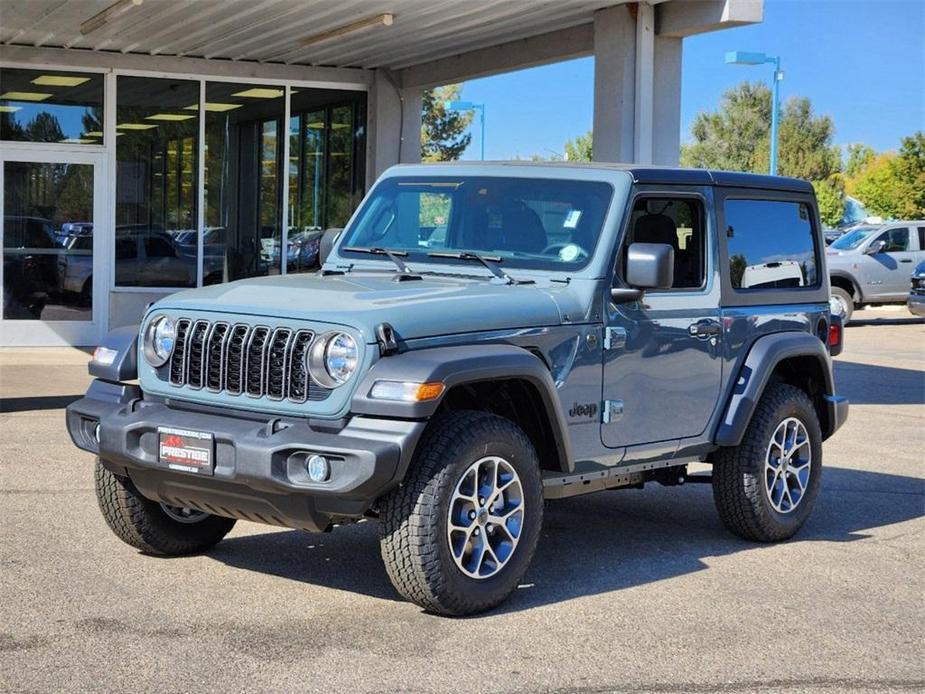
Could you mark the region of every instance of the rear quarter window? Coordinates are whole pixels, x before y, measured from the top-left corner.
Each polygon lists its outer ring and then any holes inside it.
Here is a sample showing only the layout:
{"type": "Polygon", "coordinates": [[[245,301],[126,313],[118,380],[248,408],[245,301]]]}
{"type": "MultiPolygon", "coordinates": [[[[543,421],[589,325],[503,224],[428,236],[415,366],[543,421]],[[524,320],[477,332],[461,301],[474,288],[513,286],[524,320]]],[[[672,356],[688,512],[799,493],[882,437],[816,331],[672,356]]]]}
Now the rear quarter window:
{"type": "Polygon", "coordinates": [[[813,225],[813,212],[807,203],[796,201],[727,198],[724,204],[725,230],[731,286],[738,291],[775,288],[819,287],[818,252],[813,225]]]}

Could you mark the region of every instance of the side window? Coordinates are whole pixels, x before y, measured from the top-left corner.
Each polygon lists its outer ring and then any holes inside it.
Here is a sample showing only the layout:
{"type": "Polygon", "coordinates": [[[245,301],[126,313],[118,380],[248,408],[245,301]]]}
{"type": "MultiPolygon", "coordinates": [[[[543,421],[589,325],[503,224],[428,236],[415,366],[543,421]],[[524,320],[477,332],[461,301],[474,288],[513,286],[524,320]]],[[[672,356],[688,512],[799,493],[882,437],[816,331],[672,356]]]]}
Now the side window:
{"type": "Polygon", "coordinates": [[[673,247],[675,256],[674,281],[671,289],[695,289],[703,286],[706,278],[706,239],[705,220],[702,202],[694,198],[647,197],[636,200],[631,217],[627,245],[637,242],[667,244],[673,247]]]}
{"type": "Polygon", "coordinates": [[[766,288],[814,287],[819,285],[817,266],[818,251],[809,206],[803,202],[770,200],[726,199],[724,204],[725,230],[731,285],[738,290],[766,288]]]}
{"type": "Polygon", "coordinates": [[[925,250],[925,225],[917,227],[919,246],[919,250],[925,250]]]}
{"type": "Polygon", "coordinates": [[[910,250],[909,248],[910,236],[908,228],[895,228],[885,231],[878,239],[878,241],[885,241],[885,246],[882,252],[901,252],[910,250]]]}

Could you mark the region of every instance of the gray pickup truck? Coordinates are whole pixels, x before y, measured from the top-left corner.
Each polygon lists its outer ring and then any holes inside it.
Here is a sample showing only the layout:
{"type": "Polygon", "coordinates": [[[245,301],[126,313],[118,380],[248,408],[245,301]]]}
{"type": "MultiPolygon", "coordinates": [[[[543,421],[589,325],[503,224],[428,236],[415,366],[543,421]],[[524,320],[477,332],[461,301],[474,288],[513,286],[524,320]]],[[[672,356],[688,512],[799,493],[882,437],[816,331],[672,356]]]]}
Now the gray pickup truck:
{"type": "Polygon", "coordinates": [[[830,356],[841,349],[841,322],[830,314],[828,273],[816,202],[810,184],[786,178],[667,168],[512,163],[419,165],[393,167],[375,184],[344,230],[326,232],[319,249],[324,264],[316,274],[251,279],[177,293],[150,305],[138,328],[114,330],[97,350],[89,369],[96,378],[85,397],[67,408],[67,426],[76,446],[97,455],[96,490],[104,517],[118,537],[147,554],[178,555],[204,551],[225,537],[237,518],[316,532],[364,519],[378,522],[385,568],[399,593],[434,614],[463,615],[490,609],[505,600],[525,574],[539,540],[545,501],[611,489],[711,481],[718,514],[733,533],[760,542],[788,539],[805,523],[819,494],[824,441],[846,420],[848,403],[834,388],[830,356]],[[689,463],[712,463],[712,475],[687,475],[689,463]]]}

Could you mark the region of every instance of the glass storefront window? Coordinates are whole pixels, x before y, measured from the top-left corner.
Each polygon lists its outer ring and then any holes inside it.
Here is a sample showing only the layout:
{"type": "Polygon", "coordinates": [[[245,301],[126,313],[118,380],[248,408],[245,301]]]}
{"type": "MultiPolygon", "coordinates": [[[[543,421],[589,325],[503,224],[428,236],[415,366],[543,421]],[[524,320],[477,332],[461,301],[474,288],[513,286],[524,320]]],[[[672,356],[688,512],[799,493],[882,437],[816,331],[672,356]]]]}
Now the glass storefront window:
{"type": "Polygon", "coordinates": [[[198,81],[118,76],[117,94],[115,274],[116,286],[173,287],[192,287],[197,285],[197,198],[199,85],[198,81]]]}
{"type": "Polygon", "coordinates": [[[293,93],[290,109],[289,215],[288,226],[287,272],[307,272],[317,270],[321,235],[326,228],[344,226],[363,195],[365,184],[365,95],[360,94],[346,100],[343,92],[324,90],[306,90],[293,93]]]}
{"type": "Polygon", "coordinates": [[[282,169],[282,141],[280,137],[285,105],[283,87],[246,84],[207,82],[206,86],[205,123],[206,142],[205,181],[204,284],[213,284],[245,277],[280,273],[282,169]]]}
{"type": "Polygon", "coordinates": [[[3,319],[92,321],[93,221],[93,165],[7,161],[4,165],[3,204],[3,319]]]}
{"type": "Polygon", "coordinates": [[[99,145],[103,144],[103,74],[66,72],[57,70],[30,70],[4,67],[0,72],[0,139],[11,141],[44,142],[99,145]]]}

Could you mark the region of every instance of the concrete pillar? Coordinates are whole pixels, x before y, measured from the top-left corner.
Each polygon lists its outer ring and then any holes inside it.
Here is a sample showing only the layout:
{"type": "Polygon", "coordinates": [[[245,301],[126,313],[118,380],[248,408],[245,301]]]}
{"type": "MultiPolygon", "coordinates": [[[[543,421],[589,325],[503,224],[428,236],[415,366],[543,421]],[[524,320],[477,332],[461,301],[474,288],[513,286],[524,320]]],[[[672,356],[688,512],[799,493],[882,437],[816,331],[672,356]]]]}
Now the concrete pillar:
{"type": "Polygon", "coordinates": [[[593,157],[596,162],[634,162],[635,78],[636,32],[636,5],[619,5],[594,12],[594,49],[595,63],[594,82],[593,157]]]}
{"type": "Polygon", "coordinates": [[[376,70],[373,83],[370,87],[368,105],[367,162],[367,188],[388,167],[398,163],[420,163],[420,140],[422,97],[423,89],[400,89],[391,75],[386,70],[376,70]]]}
{"type": "Polygon", "coordinates": [[[636,15],[635,66],[634,76],[635,88],[634,115],[634,163],[651,164],[653,160],[653,125],[655,58],[655,15],[653,6],[647,3],[638,3],[636,15]]]}
{"type": "Polygon", "coordinates": [[[679,162],[680,145],[682,38],[656,36],[654,50],[654,89],[652,130],[654,134],[652,156],[652,164],[676,166],[679,162]]]}

